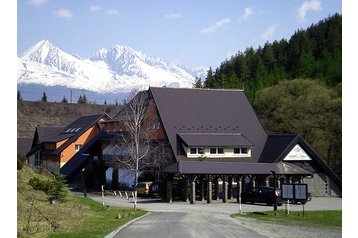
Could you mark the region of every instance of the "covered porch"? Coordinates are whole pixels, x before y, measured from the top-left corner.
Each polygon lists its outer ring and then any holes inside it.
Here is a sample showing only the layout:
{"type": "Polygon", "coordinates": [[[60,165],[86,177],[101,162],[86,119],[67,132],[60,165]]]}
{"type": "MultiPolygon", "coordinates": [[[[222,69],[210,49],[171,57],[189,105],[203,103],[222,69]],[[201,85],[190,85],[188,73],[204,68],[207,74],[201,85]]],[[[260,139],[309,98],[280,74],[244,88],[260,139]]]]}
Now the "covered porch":
{"type": "Polygon", "coordinates": [[[249,189],[261,186],[267,186],[279,188],[282,183],[302,183],[304,177],[312,175],[311,173],[297,166],[285,162],[271,163],[247,163],[200,161],[196,161],[182,160],[172,165],[163,171],[162,199],[167,202],[172,202],[174,198],[184,201],[190,200],[190,204],[195,204],[195,201],[200,201],[207,200],[207,203],[211,203],[212,201],[221,199],[225,203],[234,198],[238,203],[241,193],[249,189]]]}

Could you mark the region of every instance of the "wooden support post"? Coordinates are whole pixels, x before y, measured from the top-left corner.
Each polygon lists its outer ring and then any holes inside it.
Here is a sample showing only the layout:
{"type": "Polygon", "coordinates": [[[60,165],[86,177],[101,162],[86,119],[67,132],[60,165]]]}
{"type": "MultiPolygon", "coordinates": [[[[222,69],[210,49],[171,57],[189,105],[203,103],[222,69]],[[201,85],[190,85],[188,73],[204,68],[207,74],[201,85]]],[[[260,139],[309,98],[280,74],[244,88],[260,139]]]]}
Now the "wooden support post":
{"type": "Polygon", "coordinates": [[[212,201],[212,182],[208,180],[207,185],[207,203],[211,203],[212,201]]]}
{"type": "Polygon", "coordinates": [[[223,184],[223,202],[226,203],[227,203],[228,191],[228,182],[224,181],[223,184]]]}
{"type": "Polygon", "coordinates": [[[232,189],[233,177],[229,177],[228,184],[228,198],[229,200],[232,199],[232,189]]]}
{"type": "Polygon", "coordinates": [[[190,191],[191,193],[190,200],[190,204],[195,204],[196,195],[195,182],[191,182],[191,186],[190,189],[191,187],[190,191]]]}
{"type": "Polygon", "coordinates": [[[217,177],[214,181],[214,191],[213,200],[218,200],[219,186],[219,182],[217,177]]]}

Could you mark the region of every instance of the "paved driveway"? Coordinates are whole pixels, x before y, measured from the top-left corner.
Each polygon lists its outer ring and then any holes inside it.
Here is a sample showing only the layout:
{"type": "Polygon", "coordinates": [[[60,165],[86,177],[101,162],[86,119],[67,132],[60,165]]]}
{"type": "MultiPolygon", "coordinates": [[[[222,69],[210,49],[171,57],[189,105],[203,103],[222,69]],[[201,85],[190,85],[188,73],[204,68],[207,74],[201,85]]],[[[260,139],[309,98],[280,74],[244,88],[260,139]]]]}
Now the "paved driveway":
{"type": "MultiPolygon", "coordinates": [[[[342,237],[341,230],[326,230],[311,228],[303,229],[297,226],[288,226],[273,224],[259,223],[252,219],[242,218],[231,218],[229,214],[238,213],[240,207],[236,200],[231,200],[227,203],[223,203],[221,200],[215,201],[211,204],[207,204],[205,201],[193,203],[176,201],[172,203],[166,203],[153,199],[146,199],[140,198],[137,207],[151,212],[147,215],[140,218],[111,233],[106,237],[118,237],[145,238],[178,237],[246,237],[244,238],[275,237],[342,237]]],[[[305,205],[305,210],[342,210],[342,198],[314,198],[305,205]]],[[[133,207],[133,201],[115,196],[105,196],[105,205],[127,207],[133,207]]],[[[241,206],[241,212],[262,211],[273,210],[269,206],[245,204],[241,206]]],[[[291,205],[290,210],[302,210],[302,205],[291,205]]],[[[90,194],[91,198],[98,201],[102,201],[101,196],[90,194]]],[[[285,205],[277,207],[279,210],[285,209],[285,205]]]]}

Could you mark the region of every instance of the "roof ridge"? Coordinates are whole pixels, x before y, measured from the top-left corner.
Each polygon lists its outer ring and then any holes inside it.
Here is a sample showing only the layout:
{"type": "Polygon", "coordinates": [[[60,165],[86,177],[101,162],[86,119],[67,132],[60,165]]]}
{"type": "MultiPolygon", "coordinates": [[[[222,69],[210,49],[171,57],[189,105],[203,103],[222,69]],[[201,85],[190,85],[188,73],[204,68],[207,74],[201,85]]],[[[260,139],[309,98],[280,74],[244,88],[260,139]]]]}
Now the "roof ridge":
{"type": "Polygon", "coordinates": [[[244,92],[244,89],[236,89],[214,88],[177,88],[161,87],[149,87],[150,88],[147,90],[154,89],[173,90],[191,90],[196,91],[194,90],[201,91],[227,91],[240,92],[244,92]]]}

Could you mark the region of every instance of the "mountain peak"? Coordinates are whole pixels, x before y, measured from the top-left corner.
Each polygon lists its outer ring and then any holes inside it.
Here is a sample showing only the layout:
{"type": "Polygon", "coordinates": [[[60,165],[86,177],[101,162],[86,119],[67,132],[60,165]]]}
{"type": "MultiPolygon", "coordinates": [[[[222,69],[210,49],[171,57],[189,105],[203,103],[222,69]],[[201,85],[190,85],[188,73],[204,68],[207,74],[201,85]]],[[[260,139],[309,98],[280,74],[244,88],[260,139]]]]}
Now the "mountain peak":
{"type": "Polygon", "coordinates": [[[50,54],[58,53],[60,50],[54,46],[47,40],[42,40],[40,41],[30,48],[21,56],[22,59],[34,61],[41,63],[44,63],[50,54]]]}
{"type": "Polygon", "coordinates": [[[114,45],[107,49],[104,48],[96,52],[93,56],[88,59],[83,59],[64,52],[54,46],[48,40],[42,40],[29,49],[19,59],[19,64],[18,83],[27,84],[37,84],[49,86],[54,86],[59,85],[71,88],[76,88],[99,92],[103,93],[108,92],[126,92],[139,88],[143,89],[149,86],[187,87],[191,87],[196,77],[186,68],[169,64],[163,60],[157,57],[148,56],[141,52],[135,50],[128,46],[118,45],[114,45]]]}

